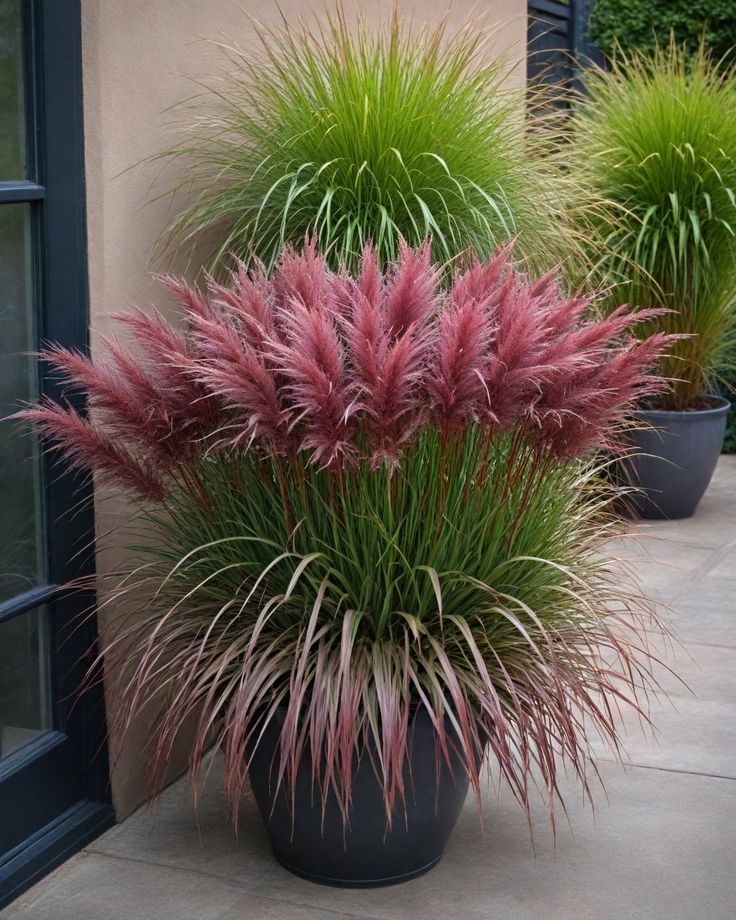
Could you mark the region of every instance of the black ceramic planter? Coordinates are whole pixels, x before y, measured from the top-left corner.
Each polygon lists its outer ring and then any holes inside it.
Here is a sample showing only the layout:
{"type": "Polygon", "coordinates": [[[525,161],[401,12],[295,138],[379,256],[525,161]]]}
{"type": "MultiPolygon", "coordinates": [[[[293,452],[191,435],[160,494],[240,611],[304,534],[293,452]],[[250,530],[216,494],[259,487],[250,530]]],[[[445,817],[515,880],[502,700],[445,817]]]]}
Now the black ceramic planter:
{"type": "Polygon", "coordinates": [[[323,818],[319,791],[312,789],[310,756],[303,756],[298,769],[295,793],[295,807],[292,824],[291,800],[282,787],[274,803],[274,755],[277,750],[279,726],[272,721],[261,740],[250,766],[251,786],[269,835],[274,856],[288,870],[311,881],[341,887],[374,887],[395,884],[417,877],[432,868],[439,860],[460,813],[468,791],[469,779],[457,753],[452,754],[450,766],[440,757],[438,788],[434,730],[429,717],[423,709],[415,715],[410,731],[409,755],[405,769],[406,802],[396,806],[391,831],[387,830],[383,795],[368,756],[356,760],[349,825],[345,830],[339,807],[333,793],[328,797],[323,818]]]}
{"type": "Polygon", "coordinates": [[[711,480],[724,440],[726,419],[730,404],[726,399],[710,396],[711,407],[703,410],[685,411],[641,410],[635,413],[635,417],[650,427],[637,430],[631,435],[636,453],[625,462],[626,476],[629,483],[641,491],[631,499],[640,516],[649,519],[677,519],[692,516],[711,480]]]}

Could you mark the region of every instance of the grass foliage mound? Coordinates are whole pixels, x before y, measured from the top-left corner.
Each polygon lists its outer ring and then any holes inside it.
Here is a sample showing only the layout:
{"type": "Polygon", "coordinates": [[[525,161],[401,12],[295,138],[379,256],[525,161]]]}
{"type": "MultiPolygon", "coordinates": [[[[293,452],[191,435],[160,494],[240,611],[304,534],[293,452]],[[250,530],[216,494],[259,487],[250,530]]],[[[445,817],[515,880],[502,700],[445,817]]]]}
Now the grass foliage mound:
{"type": "Polygon", "coordinates": [[[663,374],[675,380],[672,391],[659,398],[662,408],[685,409],[697,406],[704,394],[717,388],[721,376],[730,369],[736,350],[736,73],[716,68],[702,51],[692,62],[681,48],[673,44],[649,54],[620,55],[610,71],[590,70],[586,76],[587,92],[581,99],[574,116],[571,158],[579,188],[576,215],[609,284],[613,285],[612,301],[668,311],[640,329],[645,336],[655,328],[682,336],[663,361],[663,374]]]}
{"type": "Polygon", "coordinates": [[[396,12],[382,23],[348,22],[340,6],[315,27],[285,21],[280,28],[259,28],[260,45],[222,48],[226,59],[220,79],[210,80],[210,90],[196,100],[183,126],[181,144],[163,156],[181,158],[185,207],[170,229],[176,247],[205,238],[212,244],[211,265],[220,267],[232,253],[246,259],[255,254],[270,270],[285,242],[301,246],[307,235],[314,238],[332,266],[357,267],[365,243],[371,240],[382,267],[396,258],[401,237],[414,246],[431,237],[434,259],[443,263],[469,248],[486,258],[498,244],[518,235],[517,253],[547,268],[569,254],[555,192],[559,185],[533,134],[522,125],[523,94],[508,87],[509,66],[486,49],[489,34],[475,25],[453,34],[445,26],[417,28],[396,12]]]}

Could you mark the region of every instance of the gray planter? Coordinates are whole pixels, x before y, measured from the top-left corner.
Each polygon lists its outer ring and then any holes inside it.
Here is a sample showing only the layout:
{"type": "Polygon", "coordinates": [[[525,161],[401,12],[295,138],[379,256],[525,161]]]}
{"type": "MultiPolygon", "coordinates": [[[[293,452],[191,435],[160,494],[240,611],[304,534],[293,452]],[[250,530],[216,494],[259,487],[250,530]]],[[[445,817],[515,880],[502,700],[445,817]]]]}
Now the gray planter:
{"type": "Polygon", "coordinates": [[[639,410],[633,416],[651,427],[634,431],[631,435],[635,454],[624,462],[625,478],[634,487],[641,491],[631,499],[640,517],[650,519],[677,519],[692,516],[709,484],[723,445],[726,421],[730,403],[724,398],[711,396],[711,408],[693,411],[639,410]]]}
{"type": "Polygon", "coordinates": [[[349,825],[345,826],[334,790],[328,793],[323,810],[320,794],[312,782],[311,752],[306,747],[298,766],[293,801],[282,785],[275,795],[275,758],[278,752],[280,725],[270,720],[254,751],[249,770],[252,790],[267,830],[274,855],[284,868],[313,882],[339,887],[369,888],[397,884],[424,874],[439,861],[466,799],[470,779],[456,745],[450,745],[449,761],[437,755],[434,727],[424,708],[416,712],[410,727],[407,759],[404,772],[405,802],[396,804],[390,831],[387,826],[383,795],[371,762],[376,753],[355,757],[349,825]]]}

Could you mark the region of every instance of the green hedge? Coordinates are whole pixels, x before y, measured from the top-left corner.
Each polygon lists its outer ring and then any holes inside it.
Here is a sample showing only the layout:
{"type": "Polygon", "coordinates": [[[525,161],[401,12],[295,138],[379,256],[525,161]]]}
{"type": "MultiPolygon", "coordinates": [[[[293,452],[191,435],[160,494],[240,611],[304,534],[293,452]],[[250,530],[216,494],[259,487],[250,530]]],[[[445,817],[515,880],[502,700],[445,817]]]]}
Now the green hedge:
{"type": "Polygon", "coordinates": [[[686,44],[694,50],[698,47],[705,25],[705,44],[716,60],[724,57],[731,65],[736,62],[736,0],[597,0],[591,15],[590,34],[597,47],[607,56],[613,56],[618,43],[623,49],[652,49],[657,41],[662,44],[667,42],[672,31],[678,44],[686,44]]]}
{"type": "Polygon", "coordinates": [[[723,453],[736,454],[736,373],[731,373],[729,377],[726,385],[722,387],[722,392],[727,398],[731,400],[733,408],[729,414],[723,450],[723,453]]]}

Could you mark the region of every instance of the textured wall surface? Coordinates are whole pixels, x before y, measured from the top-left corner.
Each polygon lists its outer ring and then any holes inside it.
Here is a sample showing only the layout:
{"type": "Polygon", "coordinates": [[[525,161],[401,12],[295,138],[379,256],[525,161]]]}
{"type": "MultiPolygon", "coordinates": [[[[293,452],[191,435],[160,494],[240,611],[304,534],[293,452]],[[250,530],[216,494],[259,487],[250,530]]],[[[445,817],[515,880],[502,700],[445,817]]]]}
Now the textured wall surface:
{"type": "MultiPolygon", "coordinates": [[[[152,277],[151,251],[168,219],[167,202],[150,200],[176,178],[171,171],[156,179],[157,169],[135,165],[169,146],[174,139],[169,107],[199,92],[195,81],[218,71],[221,56],[207,39],[231,41],[243,47],[253,35],[248,12],[264,22],[275,21],[279,14],[274,0],[82,0],[89,281],[93,349],[97,335],[110,331],[109,314],[137,305],[145,307],[156,301],[159,306],[166,307],[152,277]]],[[[456,27],[479,19],[495,29],[488,53],[504,53],[517,63],[509,81],[523,85],[526,32],[526,3],[521,0],[454,0],[449,9],[449,24],[456,27]]],[[[145,758],[139,750],[147,728],[142,724],[123,741],[113,733],[110,740],[115,804],[120,819],[139,805],[145,797],[145,758]]],[[[447,0],[400,0],[400,6],[413,11],[417,22],[438,20],[448,9],[447,0]]],[[[126,510],[98,497],[98,533],[104,533],[126,510]]],[[[282,0],[279,5],[287,17],[319,15],[322,4],[282,0]]],[[[391,5],[387,0],[345,0],[346,10],[359,9],[376,18],[391,5]]],[[[107,710],[113,714],[118,706],[115,675],[107,675],[107,710]]],[[[118,553],[114,546],[99,551],[98,570],[109,571],[118,553]]],[[[172,777],[184,767],[183,758],[172,765],[172,777]]]]}

